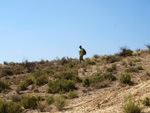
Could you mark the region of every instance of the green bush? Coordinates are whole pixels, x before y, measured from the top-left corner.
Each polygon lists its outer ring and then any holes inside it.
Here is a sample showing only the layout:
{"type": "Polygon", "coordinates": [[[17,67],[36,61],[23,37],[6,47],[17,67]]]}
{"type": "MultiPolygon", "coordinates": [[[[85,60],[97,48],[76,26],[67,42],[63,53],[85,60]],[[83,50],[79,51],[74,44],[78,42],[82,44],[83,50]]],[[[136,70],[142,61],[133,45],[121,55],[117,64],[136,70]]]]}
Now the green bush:
{"type": "Polygon", "coordinates": [[[142,101],[143,105],[148,106],[150,106],[150,98],[147,97],[142,101]]]}
{"type": "Polygon", "coordinates": [[[64,93],[70,91],[74,89],[76,89],[75,84],[76,83],[71,80],[65,80],[63,79],[59,80],[59,79],[55,81],[49,81],[48,86],[49,86],[48,91],[50,93],[64,93]]]}
{"type": "Polygon", "coordinates": [[[39,103],[39,99],[38,101],[37,97],[28,95],[24,97],[21,101],[21,105],[26,109],[35,109],[39,103]]]}
{"type": "Polygon", "coordinates": [[[63,98],[61,96],[56,98],[55,99],[54,105],[58,108],[57,109],[61,111],[67,104],[67,101],[63,98]]]}
{"type": "Polygon", "coordinates": [[[41,76],[37,78],[35,84],[36,82],[36,85],[40,86],[48,83],[48,77],[45,75],[41,75],[41,76]]]}
{"type": "Polygon", "coordinates": [[[21,113],[22,111],[22,109],[19,103],[16,103],[10,102],[7,107],[7,113],[21,113]]]}
{"type": "Polygon", "coordinates": [[[127,74],[126,75],[122,74],[121,74],[120,78],[120,82],[124,84],[130,84],[131,82],[131,75],[127,74]]]}
{"type": "Polygon", "coordinates": [[[90,79],[89,78],[85,78],[82,82],[82,86],[85,87],[89,87],[90,85],[90,79]]]}
{"type": "Polygon", "coordinates": [[[48,96],[46,99],[46,103],[49,105],[53,103],[54,102],[54,98],[52,96],[48,96]]]}
{"type": "Polygon", "coordinates": [[[0,99],[0,113],[21,113],[22,111],[22,109],[19,103],[8,102],[3,99],[0,99]]]}
{"type": "Polygon", "coordinates": [[[130,98],[128,101],[129,102],[127,102],[123,105],[124,113],[141,113],[141,109],[138,103],[137,105],[135,102],[136,101],[130,98]]]}
{"type": "Polygon", "coordinates": [[[77,98],[78,96],[78,95],[75,91],[71,91],[68,96],[69,99],[77,98]]]}
{"type": "Polygon", "coordinates": [[[0,92],[4,91],[8,89],[10,89],[10,85],[5,81],[0,81],[0,92]]]}

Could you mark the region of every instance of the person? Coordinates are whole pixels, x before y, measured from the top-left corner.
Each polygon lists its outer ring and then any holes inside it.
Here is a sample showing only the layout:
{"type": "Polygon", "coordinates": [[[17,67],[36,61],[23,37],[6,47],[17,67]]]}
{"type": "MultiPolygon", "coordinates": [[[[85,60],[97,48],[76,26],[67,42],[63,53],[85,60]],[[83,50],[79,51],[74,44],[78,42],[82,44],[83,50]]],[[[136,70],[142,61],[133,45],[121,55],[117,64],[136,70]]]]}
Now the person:
{"type": "Polygon", "coordinates": [[[81,61],[84,61],[83,56],[84,55],[83,52],[84,50],[81,45],[79,46],[80,50],[79,53],[80,57],[79,58],[81,64],[81,61]]]}

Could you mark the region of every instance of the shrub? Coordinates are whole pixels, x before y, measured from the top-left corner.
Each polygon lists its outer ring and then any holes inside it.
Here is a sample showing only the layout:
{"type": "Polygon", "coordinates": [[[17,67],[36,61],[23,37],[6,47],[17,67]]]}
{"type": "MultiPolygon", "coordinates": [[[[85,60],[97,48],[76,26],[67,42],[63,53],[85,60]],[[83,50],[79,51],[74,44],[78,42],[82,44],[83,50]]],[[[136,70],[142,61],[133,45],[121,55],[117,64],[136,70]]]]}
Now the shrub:
{"type": "Polygon", "coordinates": [[[96,62],[95,62],[91,60],[87,60],[87,64],[90,65],[96,65],[96,62]]]}
{"type": "Polygon", "coordinates": [[[147,97],[142,101],[143,105],[148,106],[150,106],[150,98],[147,97]]]}
{"type": "Polygon", "coordinates": [[[108,86],[111,82],[110,80],[105,80],[101,82],[99,82],[94,84],[94,87],[97,89],[103,88],[108,86]]]}
{"type": "Polygon", "coordinates": [[[121,58],[118,56],[113,56],[111,55],[106,57],[106,62],[108,63],[112,63],[120,61],[121,58]]]}
{"type": "Polygon", "coordinates": [[[4,99],[0,99],[0,112],[2,113],[6,113],[7,107],[7,103],[4,99]]]}
{"type": "Polygon", "coordinates": [[[132,72],[138,72],[139,70],[143,70],[143,67],[141,66],[137,66],[139,67],[131,67],[125,70],[125,72],[129,73],[132,72]]]}
{"type": "Polygon", "coordinates": [[[27,86],[28,88],[28,84],[24,82],[21,82],[17,88],[17,91],[23,91],[28,89],[27,86]]]}
{"type": "Polygon", "coordinates": [[[116,78],[113,74],[109,73],[105,73],[103,76],[105,81],[106,80],[115,81],[116,79],[116,78]]]}
{"type": "Polygon", "coordinates": [[[62,57],[61,61],[60,59],[60,64],[63,65],[67,64],[68,62],[68,60],[64,57],[62,57]]]}
{"type": "Polygon", "coordinates": [[[124,71],[128,73],[134,72],[138,72],[138,69],[133,67],[131,67],[127,69],[124,71]]]}
{"type": "Polygon", "coordinates": [[[131,82],[131,75],[127,74],[126,75],[122,74],[121,74],[120,78],[120,82],[124,84],[130,84],[131,82]]]}
{"type": "Polygon", "coordinates": [[[10,85],[5,81],[0,81],[0,92],[4,91],[8,89],[10,89],[10,85]]]}
{"type": "Polygon", "coordinates": [[[48,96],[46,99],[46,103],[49,105],[53,103],[54,102],[54,98],[52,96],[48,96]]]}
{"type": "Polygon", "coordinates": [[[44,102],[40,102],[37,107],[38,110],[39,108],[40,112],[46,112],[45,107],[46,109],[47,104],[44,102]]]}
{"type": "Polygon", "coordinates": [[[130,98],[128,101],[129,102],[127,102],[123,105],[124,113],[141,113],[141,109],[138,102],[138,104],[135,103],[135,100],[134,100],[130,98]]]}
{"type": "Polygon", "coordinates": [[[22,112],[22,108],[21,107],[18,103],[8,102],[3,99],[0,99],[0,113],[21,113],[22,112]]]}
{"type": "Polygon", "coordinates": [[[123,56],[124,57],[128,56],[132,56],[133,51],[129,49],[126,48],[128,47],[122,47],[120,48],[121,52],[120,51],[119,56],[123,56]]]}
{"type": "Polygon", "coordinates": [[[107,68],[107,72],[113,72],[117,70],[117,68],[115,64],[113,65],[109,68],[107,68]]]}
{"type": "Polygon", "coordinates": [[[14,95],[11,95],[7,98],[9,99],[13,102],[20,102],[22,98],[23,97],[17,94],[12,94],[14,95]]]}
{"type": "Polygon", "coordinates": [[[58,108],[57,109],[61,111],[67,104],[67,101],[63,98],[61,96],[56,98],[55,99],[54,105],[58,108]]]}
{"type": "Polygon", "coordinates": [[[143,67],[142,66],[138,66],[137,69],[139,70],[143,70],[143,67]]]}
{"type": "Polygon", "coordinates": [[[55,82],[49,81],[48,87],[49,85],[48,92],[51,93],[64,93],[70,91],[74,89],[76,89],[75,84],[76,83],[71,80],[67,80],[61,79],[62,80],[57,79],[59,80],[53,81],[55,82]]]}
{"type": "Polygon", "coordinates": [[[150,76],[150,72],[146,72],[146,75],[149,76],[150,76]]]}
{"type": "Polygon", "coordinates": [[[33,77],[30,76],[28,77],[24,80],[25,85],[26,83],[27,85],[28,86],[34,83],[34,81],[33,77]]]}
{"type": "Polygon", "coordinates": [[[13,70],[12,70],[9,68],[5,68],[3,69],[2,69],[0,77],[1,75],[1,77],[5,76],[9,76],[13,75],[13,70]]]}
{"type": "Polygon", "coordinates": [[[95,54],[94,57],[96,59],[100,58],[99,57],[99,55],[95,54]]]}
{"type": "Polygon", "coordinates": [[[89,78],[85,78],[82,82],[82,86],[87,87],[91,86],[90,85],[90,79],[89,78]]]}
{"type": "Polygon", "coordinates": [[[21,113],[22,111],[22,109],[19,103],[15,103],[11,102],[9,103],[8,104],[7,109],[7,113],[21,113]]]}
{"type": "Polygon", "coordinates": [[[37,71],[33,73],[29,76],[31,76],[35,78],[35,79],[41,76],[42,74],[43,76],[43,72],[41,71],[37,71]]]}
{"type": "Polygon", "coordinates": [[[76,82],[81,82],[81,79],[78,75],[78,70],[74,69],[70,70],[67,70],[56,74],[55,77],[61,79],[72,80],[76,82]]]}
{"type": "Polygon", "coordinates": [[[28,95],[24,97],[21,101],[22,106],[26,109],[35,109],[39,103],[38,99],[34,96],[33,96],[28,95]]]}
{"type": "Polygon", "coordinates": [[[37,78],[35,84],[36,82],[36,85],[40,86],[48,83],[48,77],[45,75],[43,75],[37,78]]]}
{"type": "Polygon", "coordinates": [[[68,96],[69,99],[77,98],[78,96],[78,95],[75,91],[71,91],[68,96]]]}

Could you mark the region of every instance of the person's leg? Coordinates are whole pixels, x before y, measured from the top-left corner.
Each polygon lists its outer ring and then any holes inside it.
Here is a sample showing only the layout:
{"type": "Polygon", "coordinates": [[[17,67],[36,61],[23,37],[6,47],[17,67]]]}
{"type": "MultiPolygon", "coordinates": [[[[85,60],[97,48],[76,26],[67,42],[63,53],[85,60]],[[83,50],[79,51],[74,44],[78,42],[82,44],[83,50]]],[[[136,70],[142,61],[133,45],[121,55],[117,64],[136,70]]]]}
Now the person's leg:
{"type": "Polygon", "coordinates": [[[81,62],[82,60],[83,62],[83,55],[80,55],[80,64],[81,62]]]}

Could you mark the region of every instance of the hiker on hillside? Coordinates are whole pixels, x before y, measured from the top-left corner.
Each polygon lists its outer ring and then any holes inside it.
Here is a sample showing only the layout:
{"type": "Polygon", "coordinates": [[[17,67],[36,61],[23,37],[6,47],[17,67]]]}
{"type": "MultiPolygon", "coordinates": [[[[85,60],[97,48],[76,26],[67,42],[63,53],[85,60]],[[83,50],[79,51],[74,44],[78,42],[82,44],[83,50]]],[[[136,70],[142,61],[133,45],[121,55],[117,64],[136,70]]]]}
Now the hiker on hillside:
{"type": "Polygon", "coordinates": [[[82,46],[79,46],[80,50],[79,52],[80,58],[79,59],[81,64],[81,61],[85,61],[83,59],[83,57],[86,53],[85,49],[82,48],[82,46]]]}

